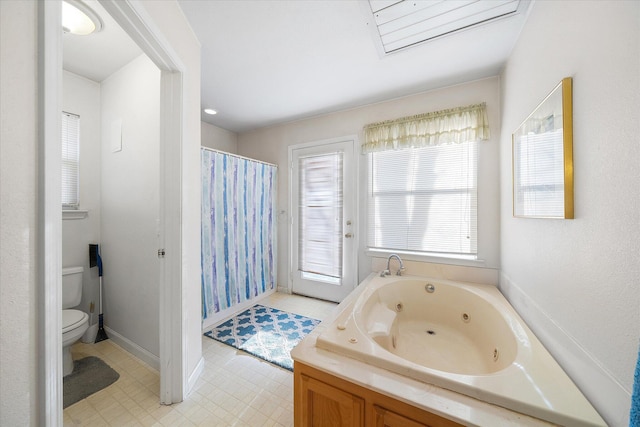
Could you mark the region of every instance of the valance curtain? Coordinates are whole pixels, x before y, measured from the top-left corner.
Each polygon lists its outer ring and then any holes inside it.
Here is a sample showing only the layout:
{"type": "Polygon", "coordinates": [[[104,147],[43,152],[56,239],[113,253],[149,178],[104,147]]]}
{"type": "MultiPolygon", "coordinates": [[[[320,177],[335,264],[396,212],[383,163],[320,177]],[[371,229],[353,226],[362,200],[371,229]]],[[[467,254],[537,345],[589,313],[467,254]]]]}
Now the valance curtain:
{"type": "Polygon", "coordinates": [[[403,149],[484,140],[489,139],[489,128],[486,110],[486,103],[433,112],[370,124],[364,127],[364,143],[362,147],[362,153],[368,153],[379,151],[403,149]]]}

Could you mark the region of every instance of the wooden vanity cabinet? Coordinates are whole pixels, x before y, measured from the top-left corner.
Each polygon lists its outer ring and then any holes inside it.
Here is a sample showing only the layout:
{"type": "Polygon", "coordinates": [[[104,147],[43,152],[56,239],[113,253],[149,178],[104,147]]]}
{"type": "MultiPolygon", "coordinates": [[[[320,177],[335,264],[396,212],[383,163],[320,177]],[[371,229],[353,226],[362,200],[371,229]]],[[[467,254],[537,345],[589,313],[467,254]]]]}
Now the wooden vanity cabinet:
{"type": "Polygon", "coordinates": [[[363,426],[380,427],[439,427],[462,426],[457,423],[339,378],[296,361],[294,367],[294,427],[359,427],[363,426]]]}

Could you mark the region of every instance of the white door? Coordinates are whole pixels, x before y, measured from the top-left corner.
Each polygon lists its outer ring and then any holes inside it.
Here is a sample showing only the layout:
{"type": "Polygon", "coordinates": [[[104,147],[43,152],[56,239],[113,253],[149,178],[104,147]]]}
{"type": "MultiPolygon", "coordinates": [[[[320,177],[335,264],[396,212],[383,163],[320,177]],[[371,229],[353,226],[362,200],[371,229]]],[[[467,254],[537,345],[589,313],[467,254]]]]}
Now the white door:
{"type": "Polygon", "coordinates": [[[291,265],[292,289],[294,293],[339,302],[355,288],[357,270],[356,207],[355,180],[356,176],[355,137],[294,146],[290,150],[291,178],[291,265]]]}

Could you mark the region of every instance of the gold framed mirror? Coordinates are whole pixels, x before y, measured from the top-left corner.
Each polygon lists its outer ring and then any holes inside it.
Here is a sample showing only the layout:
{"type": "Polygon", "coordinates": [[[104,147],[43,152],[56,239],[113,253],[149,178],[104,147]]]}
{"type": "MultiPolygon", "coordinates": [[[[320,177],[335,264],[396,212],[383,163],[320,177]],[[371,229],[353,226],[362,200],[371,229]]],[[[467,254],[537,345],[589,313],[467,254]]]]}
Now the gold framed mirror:
{"type": "Polygon", "coordinates": [[[557,218],[574,219],[573,186],[573,146],[572,111],[572,77],[567,77],[562,80],[525,120],[512,135],[512,172],[513,194],[513,217],[534,218],[557,218]]]}

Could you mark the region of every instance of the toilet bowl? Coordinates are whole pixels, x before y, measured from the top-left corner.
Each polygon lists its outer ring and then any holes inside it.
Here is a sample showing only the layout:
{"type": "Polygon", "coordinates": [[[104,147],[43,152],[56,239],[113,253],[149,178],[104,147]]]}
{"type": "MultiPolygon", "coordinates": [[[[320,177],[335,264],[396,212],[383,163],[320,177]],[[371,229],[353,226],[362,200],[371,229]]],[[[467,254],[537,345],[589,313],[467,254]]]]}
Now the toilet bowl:
{"type": "Polygon", "coordinates": [[[85,313],[79,310],[71,308],[80,304],[82,293],[82,279],[84,267],[69,267],[62,269],[62,292],[63,296],[62,315],[62,330],[63,372],[64,376],[71,374],[74,368],[73,359],[71,353],[71,346],[82,337],[89,326],[89,316],[85,313]]]}
{"type": "Polygon", "coordinates": [[[74,367],[73,360],[70,349],[72,345],[80,339],[89,326],[88,322],[89,316],[80,310],[66,309],[62,311],[63,341],[63,362],[64,376],[71,374],[74,367]]]}

